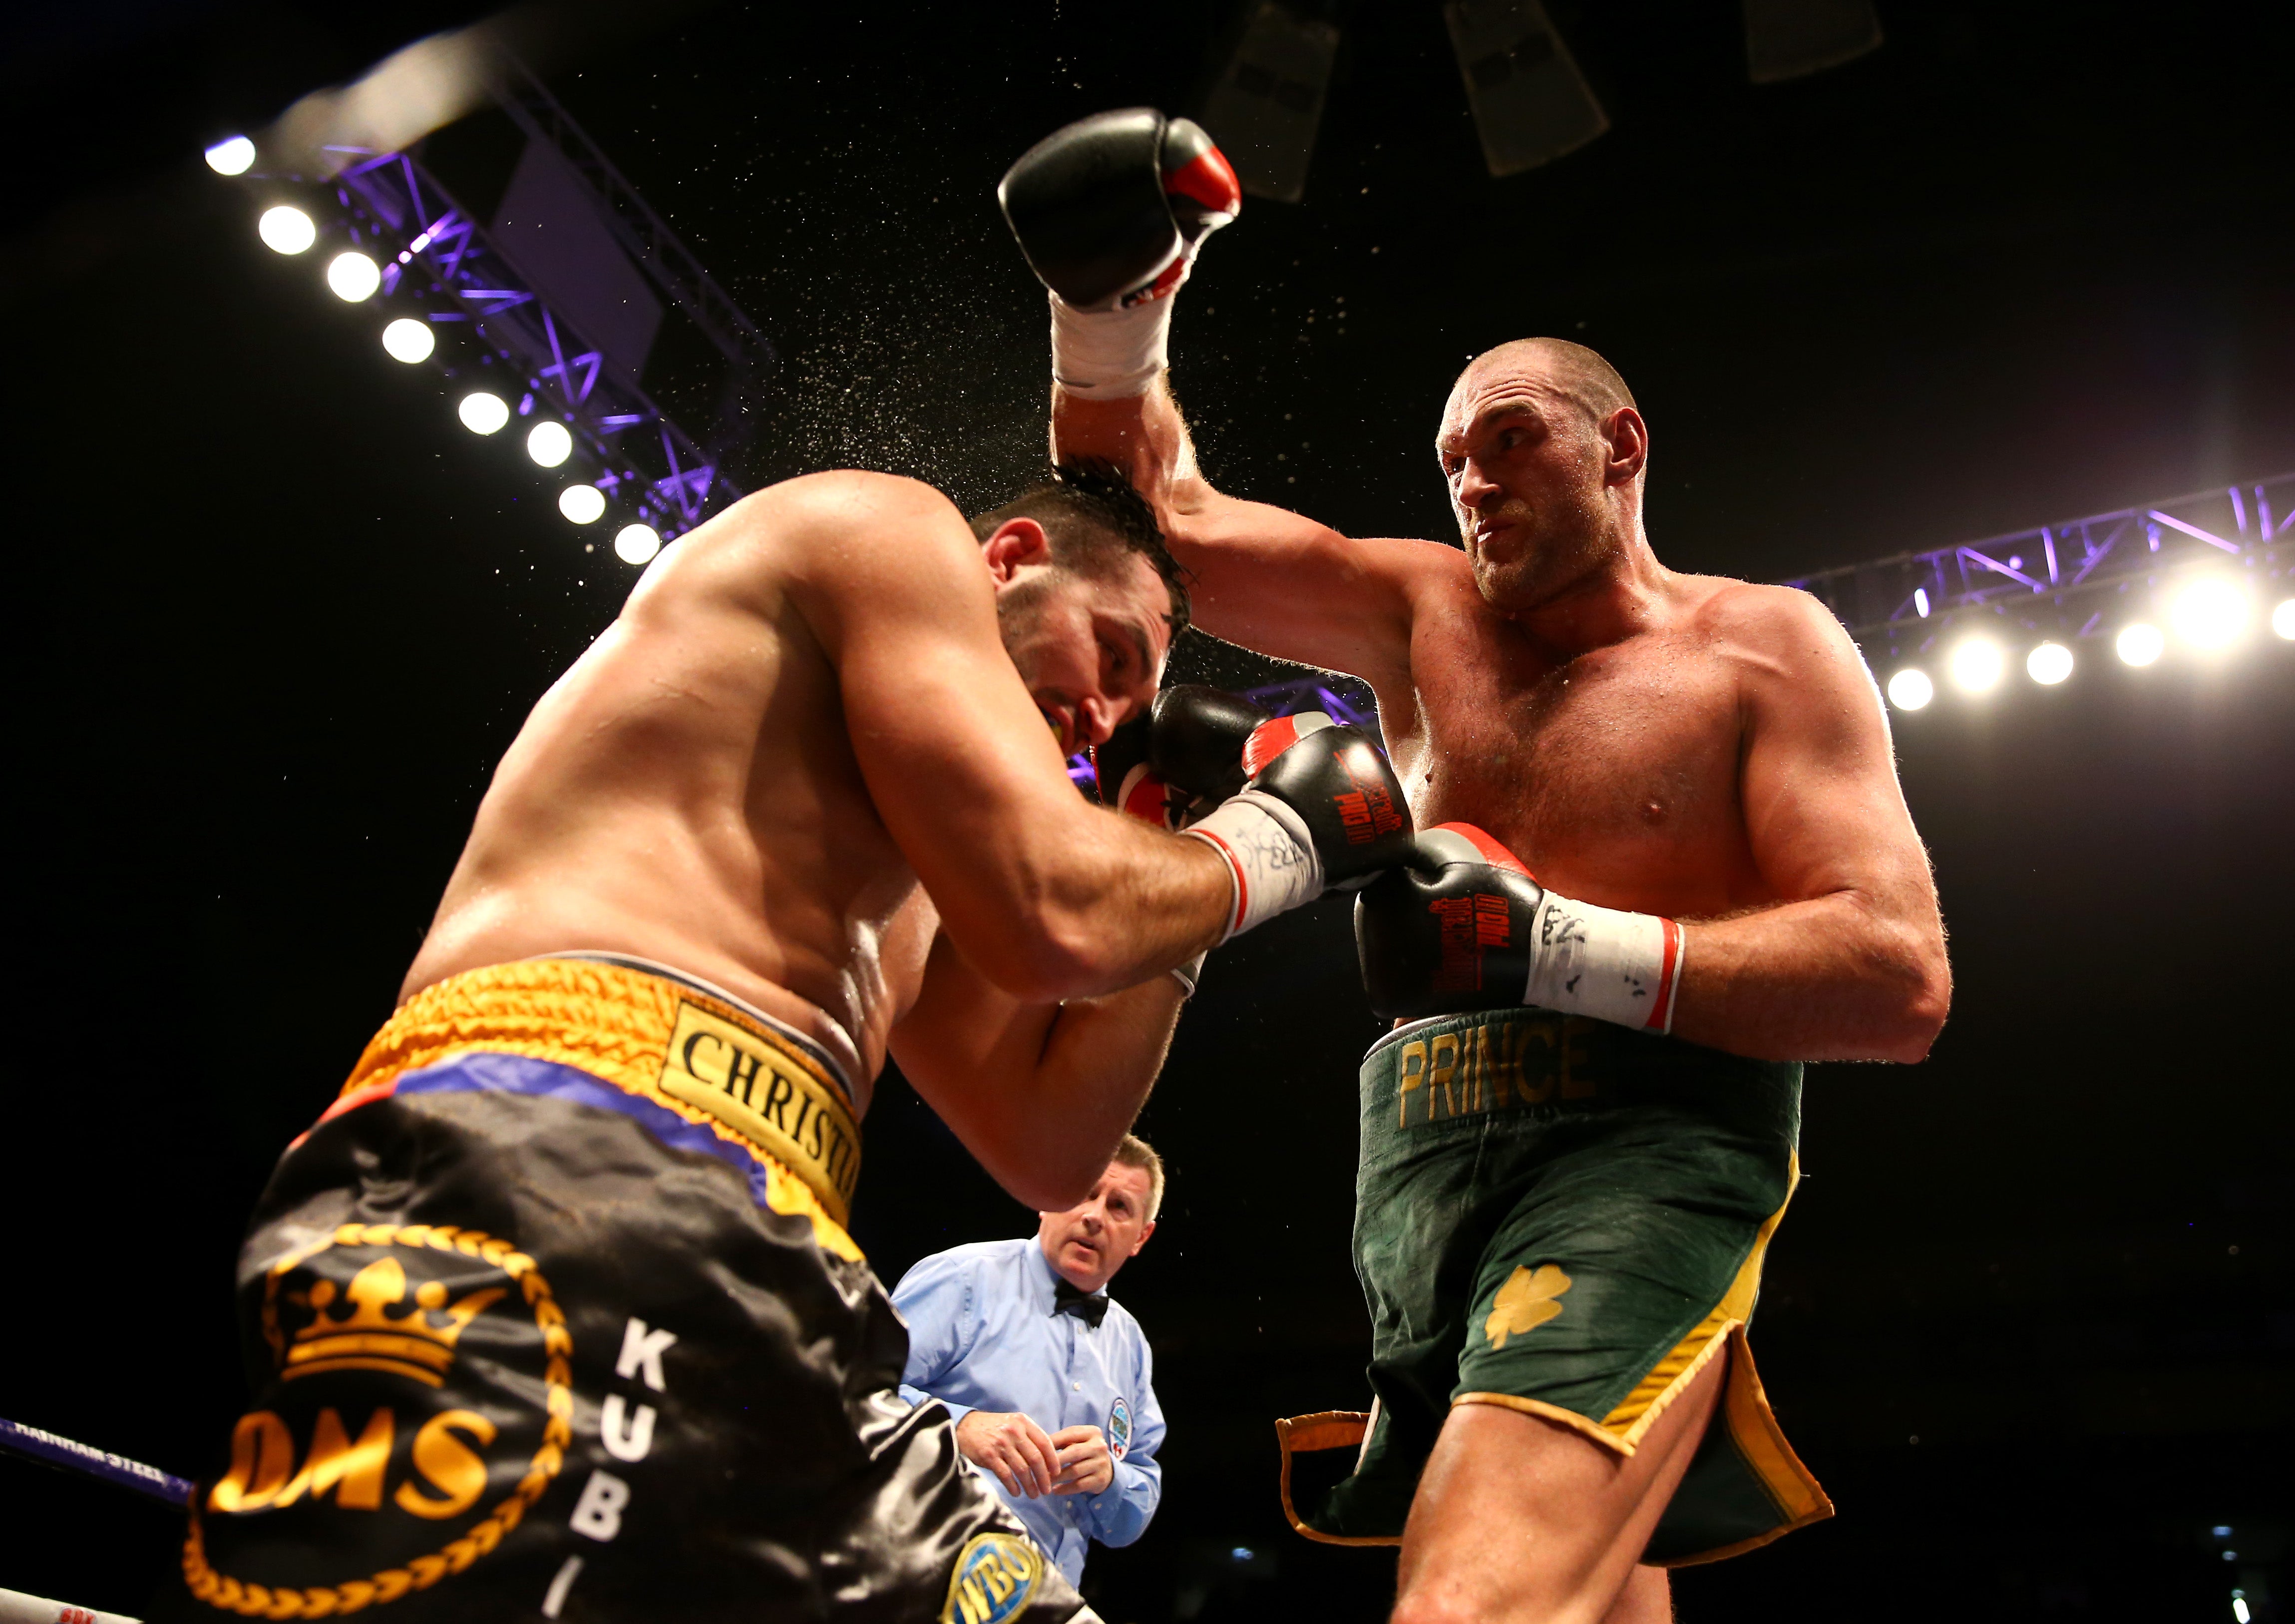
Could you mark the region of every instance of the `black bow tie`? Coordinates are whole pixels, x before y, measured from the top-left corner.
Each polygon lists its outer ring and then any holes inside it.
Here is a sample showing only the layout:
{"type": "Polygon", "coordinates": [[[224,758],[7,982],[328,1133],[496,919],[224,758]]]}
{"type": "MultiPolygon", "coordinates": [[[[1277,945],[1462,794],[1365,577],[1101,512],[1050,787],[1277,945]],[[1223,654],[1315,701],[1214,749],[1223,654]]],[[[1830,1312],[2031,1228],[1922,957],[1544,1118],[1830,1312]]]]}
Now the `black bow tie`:
{"type": "Polygon", "coordinates": [[[1108,1299],[1103,1294],[1083,1293],[1065,1278],[1057,1281],[1054,1314],[1072,1314],[1084,1321],[1095,1329],[1101,1324],[1108,1305],[1108,1299]]]}

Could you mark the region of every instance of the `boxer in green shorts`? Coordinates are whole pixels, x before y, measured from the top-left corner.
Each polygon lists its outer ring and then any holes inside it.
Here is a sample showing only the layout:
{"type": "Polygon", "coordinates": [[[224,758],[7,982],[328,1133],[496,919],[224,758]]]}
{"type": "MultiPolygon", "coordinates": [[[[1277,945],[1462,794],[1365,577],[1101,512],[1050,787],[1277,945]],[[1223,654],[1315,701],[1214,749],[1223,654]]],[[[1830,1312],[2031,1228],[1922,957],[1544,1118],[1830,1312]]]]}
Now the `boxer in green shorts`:
{"type": "MultiPolygon", "coordinates": [[[[1226,494],[1208,482],[1164,376],[1169,325],[1201,250],[1237,213],[1202,130],[1139,108],[1071,125],[1020,159],[999,192],[1025,257],[1049,288],[1056,454],[1102,458],[1127,470],[1193,581],[1197,624],[1215,636],[1275,657],[1360,677],[1370,688],[1423,844],[1417,868],[1366,892],[1358,920],[1372,1008],[1402,1019],[1502,1010],[1376,1049],[1367,1082],[1357,1241],[1375,1326],[1379,1425],[1353,1481],[1312,1520],[1360,1538],[1402,1535],[1394,1616],[1404,1624],[1653,1624],[1670,1612],[1665,1563],[1727,1553],[1824,1509],[1768,1424],[1743,1341],[1763,1232],[1790,1189],[1795,1138],[1793,1065],[1814,1060],[1921,1060],[1946,1017],[1950,979],[1932,880],[1898,784],[1881,696],[1841,624],[1808,594],[1665,566],[1644,522],[1651,431],[1621,377],[1594,350],[1551,338],[1505,343],[1473,359],[1451,387],[1433,444],[1458,533],[1450,542],[1348,536],[1307,516],[1226,494]],[[1552,1094],[1473,1090],[1486,1026],[1496,1066],[1515,1033],[1554,1033],[1552,1094]],[[1456,1036],[1468,1094],[1434,1053],[1456,1036]]],[[[1599,211],[1551,223],[1534,263],[1506,264],[1471,207],[1449,222],[1460,265],[1526,286],[1609,223],[1599,211]]],[[[1235,428],[1263,441],[1311,431],[1262,385],[1235,428]]],[[[1361,1423],[1330,1416],[1290,1427],[1291,1449],[1345,1441],[1361,1423]]],[[[1828,447],[1814,437],[1776,448],[1790,474],[1822,461],[1828,447]]],[[[1335,469],[1376,450],[1317,441],[1314,455],[1335,469]]],[[[1707,555],[1755,515],[1706,518],[1707,555]]],[[[1362,399],[1361,420],[1389,423],[1406,403],[1362,399]]]]}

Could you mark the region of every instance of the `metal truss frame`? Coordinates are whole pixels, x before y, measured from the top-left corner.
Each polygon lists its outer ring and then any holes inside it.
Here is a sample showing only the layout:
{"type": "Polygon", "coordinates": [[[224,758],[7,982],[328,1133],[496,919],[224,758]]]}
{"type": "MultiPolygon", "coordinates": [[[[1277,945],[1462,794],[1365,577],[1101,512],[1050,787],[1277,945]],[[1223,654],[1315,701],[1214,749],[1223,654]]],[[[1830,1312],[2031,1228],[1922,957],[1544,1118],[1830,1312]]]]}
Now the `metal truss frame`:
{"type": "Polygon", "coordinates": [[[2162,584],[2202,567],[2229,567],[2258,579],[2284,579],[2295,551],[2295,472],[1964,543],[1821,571],[1783,583],[1817,595],[1868,651],[1896,657],[1927,651],[1948,627],[1962,627],[1977,618],[2005,621],[2026,631],[2079,639],[2110,632],[2111,599],[2147,599],[2162,584]]]}
{"type": "MultiPolygon", "coordinates": [[[[496,385],[521,420],[557,419],[568,427],[591,481],[630,518],[650,524],[666,542],[744,494],[724,467],[755,434],[748,405],[777,361],[772,344],[539,84],[521,70],[496,87],[504,110],[530,137],[551,144],[592,189],[603,223],[639,269],[715,346],[726,363],[714,420],[698,437],[679,424],[636,382],[617,378],[498,249],[483,222],[422,165],[415,152],[328,148],[348,163],[325,184],[336,206],[334,220],[321,233],[371,253],[384,266],[381,291],[440,330],[465,326],[470,344],[435,347],[430,363],[449,378],[496,385]]],[[[249,181],[304,180],[304,176],[251,173],[249,181]]]]}

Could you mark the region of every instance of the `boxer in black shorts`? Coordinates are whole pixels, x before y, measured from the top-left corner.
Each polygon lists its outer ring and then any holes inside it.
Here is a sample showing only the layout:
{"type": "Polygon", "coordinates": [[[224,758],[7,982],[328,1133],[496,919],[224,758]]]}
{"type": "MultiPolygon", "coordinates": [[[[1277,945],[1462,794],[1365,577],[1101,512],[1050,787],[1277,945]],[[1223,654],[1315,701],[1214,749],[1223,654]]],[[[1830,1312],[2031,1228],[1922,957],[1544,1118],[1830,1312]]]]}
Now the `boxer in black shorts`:
{"type": "Polygon", "coordinates": [[[846,1228],[870,1085],[887,1053],[1006,1190],[1039,1209],[1072,1204],[1101,1172],[1155,1077],[1182,993],[1175,968],[1227,935],[1392,861],[1409,841],[1407,819],[1366,843],[1348,815],[1367,792],[1400,804],[1380,756],[1352,730],[1287,723],[1254,783],[1181,836],[1085,803],[1063,763],[1146,706],[1187,605],[1150,517],[1122,482],[1078,468],[970,524],[927,487],[870,473],[811,476],[756,494],[664,551],[615,624],[542,699],[499,768],[398,1006],[320,1120],[281,1159],[241,1254],[239,1310],[252,1400],[194,1499],[174,1617],[323,1618],[376,1609],[395,1619],[1066,1620],[1090,1613],[959,1459],[945,1410],[899,1400],[906,1334],[846,1228]]]}

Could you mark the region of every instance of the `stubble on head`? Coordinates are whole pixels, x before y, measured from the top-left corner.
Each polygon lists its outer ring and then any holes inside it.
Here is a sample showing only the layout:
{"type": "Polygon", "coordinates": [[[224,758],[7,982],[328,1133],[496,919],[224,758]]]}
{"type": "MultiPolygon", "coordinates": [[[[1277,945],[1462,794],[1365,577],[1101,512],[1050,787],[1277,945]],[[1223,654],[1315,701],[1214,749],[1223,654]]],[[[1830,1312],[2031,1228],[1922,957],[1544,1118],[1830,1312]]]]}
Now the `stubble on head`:
{"type": "Polygon", "coordinates": [[[1442,427],[1442,445],[1511,424],[1525,439],[1524,449],[1503,457],[1503,490],[1481,490],[1469,507],[1454,482],[1453,509],[1479,590],[1488,603],[1511,616],[1548,604],[1616,559],[1623,546],[1606,494],[1605,469],[1611,449],[1602,426],[1618,408],[1636,404],[1620,376],[1596,352],[1562,339],[1533,339],[1508,342],[1476,356],[1460,373],[1446,403],[1442,427]]]}

